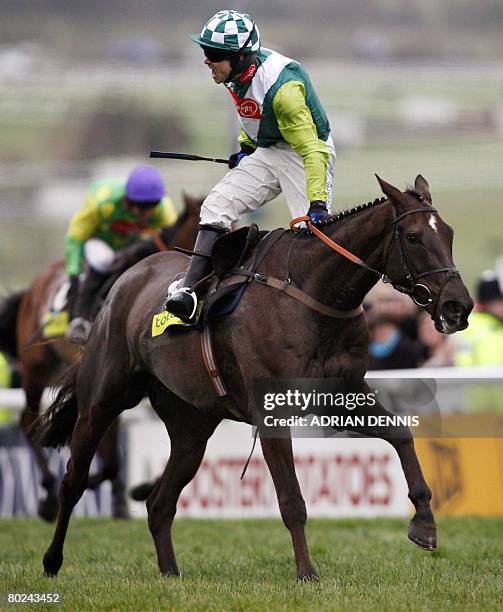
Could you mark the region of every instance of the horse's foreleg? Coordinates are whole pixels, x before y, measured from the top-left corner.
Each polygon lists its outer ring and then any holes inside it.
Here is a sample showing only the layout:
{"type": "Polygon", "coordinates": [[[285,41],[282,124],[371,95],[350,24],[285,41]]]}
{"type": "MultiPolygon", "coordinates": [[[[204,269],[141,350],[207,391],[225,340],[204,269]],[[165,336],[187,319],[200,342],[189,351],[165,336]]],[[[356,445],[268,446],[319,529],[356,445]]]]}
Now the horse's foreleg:
{"type": "Polygon", "coordinates": [[[57,483],[56,478],[50,471],[44,450],[36,443],[28,433],[31,426],[39,414],[41,397],[46,384],[27,384],[23,381],[26,398],[26,406],[22,412],[20,418],[20,425],[32,449],[39,469],[42,475],[41,485],[46,491],[46,498],[39,501],[38,510],[38,515],[43,519],[50,522],[55,521],[58,510],[58,506],[57,483]]]}
{"type": "MultiPolygon", "coordinates": [[[[353,430],[370,437],[380,438],[392,445],[399,457],[408,487],[408,495],[415,508],[415,513],[409,525],[408,537],[411,542],[423,549],[431,551],[436,549],[437,544],[435,520],[430,506],[431,492],[424,478],[415,450],[411,430],[407,427],[396,428],[372,427],[357,428],[353,430]]],[[[377,402],[373,412],[377,416],[388,416],[393,417],[393,413],[387,410],[381,403],[377,402]]],[[[366,382],[360,389],[365,393],[370,393],[371,389],[366,382]]]]}
{"type": "Polygon", "coordinates": [[[414,446],[412,435],[401,438],[382,437],[393,446],[399,456],[409,491],[408,495],[415,508],[415,514],[409,525],[408,537],[411,542],[423,549],[431,551],[436,549],[437,545],[435,520],[430,506],[431,492],[424,478],[414,446]]]}
{"type": "Polygon", "coordinates": [[[291,534],[294,550],[297,569],[297,576],[299,580],[315,580],[319,579],[310,559],[305,533],[305,527],[307,516],[305,505],[295,471],[291,439],[261,439],[263,453],[275,485],[282,519],[291,534]]]}
{"type": "Polygon", "coordinates": [[[68,525],[73,509],[81,497],[86,488],[90,465],[102,437],[116,415],[107,413],[101,414],[99,418],[91,418],[91,410],[84,415],[79,416],[72,435],[71,446],[71,456],[67,466],[67,470],[60,489],[60,507],[56,529],[50,546],[44,556],[43,562],[46,575],[54,576],[58,573],[63,561],[63,547],[68,525]]]}

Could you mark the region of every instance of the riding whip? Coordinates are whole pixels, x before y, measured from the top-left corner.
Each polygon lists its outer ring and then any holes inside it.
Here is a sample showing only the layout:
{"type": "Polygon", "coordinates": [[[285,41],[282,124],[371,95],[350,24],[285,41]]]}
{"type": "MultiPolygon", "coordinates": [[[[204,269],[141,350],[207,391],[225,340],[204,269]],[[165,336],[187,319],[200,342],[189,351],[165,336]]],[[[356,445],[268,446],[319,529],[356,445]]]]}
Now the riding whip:
{"type": "Polygon", "coordinates": [[[209,161],[218,163],[222,163],[228,165],[229,161],[228,159],[214,158],[195,155],[189,154],[168,152],[154,151],[150,151],[150,158],[160,158],[177,159],[193,161],[209,161]]]}

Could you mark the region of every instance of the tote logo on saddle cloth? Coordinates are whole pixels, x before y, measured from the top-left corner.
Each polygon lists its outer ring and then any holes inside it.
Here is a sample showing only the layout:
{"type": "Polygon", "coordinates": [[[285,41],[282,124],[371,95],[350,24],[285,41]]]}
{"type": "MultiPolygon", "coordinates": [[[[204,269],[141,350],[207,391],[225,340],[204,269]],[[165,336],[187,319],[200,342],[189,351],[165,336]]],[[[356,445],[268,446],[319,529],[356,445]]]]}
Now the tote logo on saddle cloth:
{"type": "Polygon", "coordinates": [[[254,119],[260,119],[262,118],[260,107],[257,101],[251,98],[239,98],[236,93],[229,89],[234,101],[238,114],[243,117],[254,119]]]}
{"type": "Polygon", "coordinates": [[[152,338],[163,334],[166,329],[171,326],[177,326],[192,327],[199,319],[203,305],[203,301],[200,301],[197,308],[194,324],[185,323],[175,315],[169,312],[165,311],[154,315],[152,320],[151,331],[152,338]]]}

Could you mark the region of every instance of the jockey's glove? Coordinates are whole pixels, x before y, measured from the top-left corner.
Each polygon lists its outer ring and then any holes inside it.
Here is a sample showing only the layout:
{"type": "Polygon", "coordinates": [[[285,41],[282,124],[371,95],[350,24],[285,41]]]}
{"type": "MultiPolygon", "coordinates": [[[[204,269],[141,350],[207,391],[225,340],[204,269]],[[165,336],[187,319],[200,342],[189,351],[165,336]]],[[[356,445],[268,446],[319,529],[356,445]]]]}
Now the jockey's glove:
{"type": "Polygon", "coordinates": [[[243,158],[253,153],[255,150],[254,148],[246,145],[242,145],[240,151],[231,155],[230,155],[228,163],[230,169],[232,169],[239,165],[239,164],[243,158]]]}
{"type": "Polygon", "coordinates": [[[307,214],[311,219],[311,221],[315,222],[323,219],[329,216],[329,214],[326,202],[319,200],[314,201],[310,202],[310,206],[307,214]]]}

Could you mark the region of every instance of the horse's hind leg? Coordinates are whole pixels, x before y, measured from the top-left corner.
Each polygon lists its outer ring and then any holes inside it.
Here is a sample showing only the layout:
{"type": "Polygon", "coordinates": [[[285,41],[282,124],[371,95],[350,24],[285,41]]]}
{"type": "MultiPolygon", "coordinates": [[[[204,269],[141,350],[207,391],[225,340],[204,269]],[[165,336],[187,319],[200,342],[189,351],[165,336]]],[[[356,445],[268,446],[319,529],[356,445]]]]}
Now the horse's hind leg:
{"type": "Polygon", "coordinates": [[[171,575],[179,575],[171,535],[171,529],[175,514],[178,499],[183,489],[194,477],[202,461],[208,440],[221,420],[213,415],[199,411],[171,395],[168,399],[168,406],[166,410],[158,410],[159,404],[151,393],[150,398],[156,411],[166,424],[171,440],[171,450],[169,460],[162,476],[147,500],[148,519],[149,527],[153,537],[157,553],[159,568],[162,574],[171,575]]]}
{"type": "Polygon", "coordinates": [[[69,521],[74,507],[78,502],[87,486],[90,465],[101,439],[112,423],[123,410],[134,407],[141,399],[146,389],[146,380],[141,373],[128,377],[119,375],[117,379],[112,380],[113,374],[105,367],[95,366],[101,375],[98,381],[91,356],[88,361],[84,361],[80,369],[77,388],[77,395],[79,406],[79,415],[71,439],[71,456],[67,466],[67,471],[60,487],[60,507],[56,529],[50,546],[44,556],[43,562],[46,574],[50,576],[56,575],[60,568],[63,560],[63,547],[69,521]],[[92,380],[95,386],[91,387],[88,382],[92,380]]]}
{"type": "Polygon", "coordinates": [[[38,466],[42,475],[41,485],[46,491],[46,498],[39,501],[38,510],[38,515],[46,521],[51,522],[56,519],[58,508],[57,482],[56,478],[50,471],[44,450],[34,441],[29,433],[30,427],[39,415],[41,396],[47,383],[34,380],[24,376],[23,383],[26,399],[26,406],[21,414],[20,421],[20,425],[33,451],[38,466]]]}
{"type": "Polygon", "coordinates": [[[305,505],[295,471],[291,439],[271,439],[263,438],[261,442],[263,453],[275,485],[282,519],[291,534],[294,550],[297,569],[297,576],[299,580],[315,580],[319,579],[310,559],[305,533],[305,526],[307,517],[305,505]]]}
{"type": "Polygon", "coordinates": [[[68,525],[72,511],[86,489],[89,470],[90,465],[102,436],[105,432],[116,415],[112,413],[105,413],[98,418],[89,411],[85,414],[79,416],[71,439],[71,456],[67,466],[67,470],[60,489],[60,508],[57,525],[52,542],[44,556],[43,562],[46,575],[55,576],[60,569],[63,559],[62,551],[68,525]]]}
{"type": "Polygon", "coordinates": [[[120,420],[116,419],[112,424],[101,441],[97,451],[102,463],[101,469],[98,473],[90,475],[88,481],[88,489],[96,489],[103,481],[110,480],[112,485],[112,517],[118,519],[130,519],[127,503],[125,485],[120,472],[120,451],[119,446],[120,420]]]}

